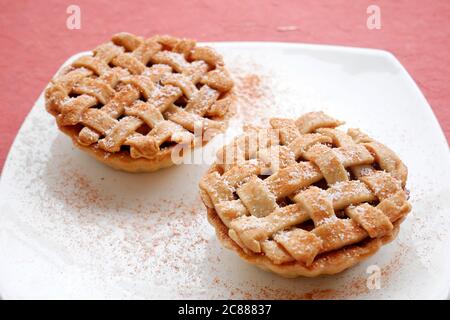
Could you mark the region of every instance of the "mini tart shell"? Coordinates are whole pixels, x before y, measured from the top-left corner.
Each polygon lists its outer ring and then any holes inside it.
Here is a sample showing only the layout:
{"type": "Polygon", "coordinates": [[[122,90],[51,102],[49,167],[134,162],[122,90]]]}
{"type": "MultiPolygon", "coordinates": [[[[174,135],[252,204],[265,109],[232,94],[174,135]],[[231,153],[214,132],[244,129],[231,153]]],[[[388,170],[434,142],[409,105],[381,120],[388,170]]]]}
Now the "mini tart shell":
{"type": "MultiPolygon", "coordinates": [[[[114,169],[134,173],[152,172],[173,166],[175,164],[172,160],[171,154],[173,147],[166,148],[163,152],[159,152],[156,157],[150,159],[142,157],[140,158],[132,158],[129,154],[129,152],[119,151],[121,152],[111,153],[107,152],[97,147],[96,144],[87,146],[80,143],[78,139],[79,130],[74,126],[62,126],[56,121],[59,130],[71,138],[74,146],[88,154],[100,162],[114,169]]],[[[224,118],[221,120],[226,128],[230,119],[235,115],[236,111],[235,97],[232,90],[229,94],[232,102],[224,118]]],[[[191,145],[191,148],[198,148],[203,147],[210,141],[203,141],[202,145],[195,147],[191,145]]],[[[55,118],[58,115],[48,110],[55,118]]],[[[215,137],[211,135],[211,140],[215,137]]],[[[219,135],[221,132],[217,132],[219,135]]]]}

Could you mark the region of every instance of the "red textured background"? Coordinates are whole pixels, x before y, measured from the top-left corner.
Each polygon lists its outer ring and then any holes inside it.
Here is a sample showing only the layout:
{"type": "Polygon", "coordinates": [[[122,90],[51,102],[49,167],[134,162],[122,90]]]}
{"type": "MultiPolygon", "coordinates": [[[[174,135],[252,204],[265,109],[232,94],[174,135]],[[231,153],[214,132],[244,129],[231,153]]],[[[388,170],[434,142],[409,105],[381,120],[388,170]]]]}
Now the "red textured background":
{"type": "Polygon", "coordinates": [[[374,0],[294,1],[275,1],[209,0],[199,1],[146,0],[130,1],[80,0],[60,1],[50,0],[34,1],[18,0],[12,1],[0,0],[0,105],[1,109],[0,126],[0,169],[3,164],[11,144],[23,120],[44,87],[61,64],[70,56],[78,52],[91,49],[117,32],[125,31],[148,36],[159,33],[188,37],[208,41],[282,41],[333,44],[386,49],[392,52],[407,69],[421,88],[432,107],[448,139],[450,135],[450,0],[431,1],[415,0],[378,1],[374,0]],[[382,30],[368,30],[366,26],[367,6],[375,4],[381,8],[382,30]],[[71,3],[81,7],[81,30],[70,30],[66,28],[67,8],[71,3]],[[297,26],[291,31],[280,31],[286,26],[297,26]]]}

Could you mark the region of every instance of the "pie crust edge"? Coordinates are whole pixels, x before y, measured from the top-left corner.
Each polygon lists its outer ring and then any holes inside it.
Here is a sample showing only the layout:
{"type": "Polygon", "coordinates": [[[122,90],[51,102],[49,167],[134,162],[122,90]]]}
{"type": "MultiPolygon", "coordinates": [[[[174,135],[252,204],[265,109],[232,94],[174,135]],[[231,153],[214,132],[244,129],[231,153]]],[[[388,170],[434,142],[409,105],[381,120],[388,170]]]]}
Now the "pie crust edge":
{"type": "MultiPolygon", "coordinates": [[[[78,60],[95,57],[95,52],[103,46],[107,46],[113,41],[115,45],[126,47],[134,42],[139,41],[135,49],[126,49],[125,55],[132,54],[149,41],[154,41],[164,48],[159,49],[174,53],[174,46],[171,42],[176,41],[182,51],[176,51],[183,56],[193,43],[193,48],[202,52],[192,61],[196,62],[202,61],[204,65],[214,66],[204,73],[204,77],[209,76],[209,71],[222,70],[228,79],[223,80],[234,82],[233,78],[223,62],[222,55],[209,46],[198,46],[195,40],[174,37],[163,35],[156,35],[147,39],[124,32],[114,34],[111,40],[101,44],[87,54],[82,55],[66,66],[62,66],[54,75],[46,87],[45,92],[46,110],[55,118],[58,129],[71,138],[74,146],[90,155],[100,162],[118,170],[130,172],[151,172],[174,165],[171,155],[174,145],[165,147],[151,157],[133,157],[128,151],[110,152],[103,150],[95,143],[89,145],[79,142],[79,136],[80,130],[70,125],[61,125],[57,118],[62,112],[54,110],[54,106],[57,102],[49,100],[54,98],[59,99],[58,92],[53,93],[52,87],[58,85],[58,78],[67,74],[78,60]]],[[[223,89],[212,87],[220,96],[215,102],[229,101],[226,111],[220,115],[212,116],[211,120],[215,121],[221,126],[208,133],[208,140],[203,139],[198,143],[191,142],[189,152],[192,152],[194,148],[201,148],[210,142],[213,138],[227,129],[231,118],[236,114],[236,102],[233,84],[231,84],[231,89],[223,89]]],[[[217,79],[213,79],[220,88],[222,75],[217,79]]],[[[179,155],[183,157],[187,151],[184,147],[179,155]]],[[[179,75],[182,71],[173,71],[172,75],[179,75]]],[[[160,62],[168,65],[173,70],[171,62],[160,62]]],[[[75,69],[87,69],[83,66],[76,66],[75,69]]],[[[209,82],[201,83],[208,88],[209,82]]],[[[97,79],[101,79],[101,74],[97,74],[97,79]]],[[[98,71],[90,70],[94,75],[98,71]]],[[[135,89],[141,90],[136,85],[135,89]]],[[[79,93],[79,97],[85,94],[79,93]]],[[[132,71],[129,75],[134,76],[132,71]]],[[[118,91],[113,88],[117,94],[118,91]]],[[[207,120],[206,116],[202,116],[207,120]]],[[[123,66],[118,67],[127,68],[123,66]]]]}
{"type": "MultiPolygon", "coordinates": [[[[122,152],[110,153],[102,150],[91,145],[87,146],[79,143],[78,136],[78,130],[69,126],[60,126],[58,122],[55,121],[59,130],[70,138],[74,146],[83,151],[100,162],[114,169],[133,173],[148,172],[152,172],[173,166],[172,155],[171,155],[173,147],[167,148],[163,152],[159,152],[155,158],[132,158],[126,153],[122,152]]],[[[234,97],[234,92],[233,89],[230,93],[231,104],[227,113],[221,121],[223,123],[224,129],[211,135],[209,140],[202,140],[202,144],[197,146],[190,144],[190,149],[191,153],[195,148],[201,148],[205,146],[216,136],[224,132],[228,126],[228,122],[236,113],[236,105],[234,97]]],[[[180,157],[185,156],[181,152],[180,157]]],[[[55,118],[55,114],[51,113],[55,118]]]]}
{"type": "MultiPolygon", "coordinates": [[[[394,229],[387,235],[379,238],[375,238],[354,244],[338,250],[325,253],[315,260],[311,266],[307,267],[298,261],[281,264],[275,264],[268,258],[263,255],[250,252],[252,251],[245,252],[228,234],[229,229],[223,222],[214,208],[209,207],[207,203],[201,198],[207,210],[207,218],[209,223],[214,227],[216,235],[225,248],[235,251],[243,260],[264,270],[273,272],[287,278],[295,278],[300,276],[309,277],[316,277],[322,274],[327,275],[331,275],[339,273],[365,260],[376,253],[383,245],[387,244],[395,239],[399,233],[400,225],[406,216],[393,223],[394,229]],[[351,259],[346,255],[350,253],[351,259]]],[[[214,165],[205,175],[209,174],[217,170],[214,165]]]]}
{"type": "Polygon", "coordinates": [[[83,151],[97,160],[102,163],[117,170],[136,173],[143,172],[151,172],[172,166],[174,164],[171,158],[171,154],[172,148],[168,148],[165,152],[160,152],[154,159],[142,158],[133,159],[133,158],[123,152],[109,153],[99,148],[96,148],[92,146],[85,146],[79,143],[78,138],[78,132],[73,128],[65,126],[58,126],[59,130],[71,138],[74,146],[83,151]]]}
{"type": "MultiPolygon", "coordinates": [[[[323,274],[336,274],[366,259],[374,254],[384,245],[395,239],[399,231],[399,227],[412,208],[408,201],[408,191],[405,187],[407,176],[407,168],[394,152],[387,147],[382,145],[387,153],[380,155],[381,158],[371,163],[375,165],[379,165],[378,169],[374,168],[376,172],[386,170],[392,178],[399,183],[397,187],[401,187],[404,197],[398,212],[402,216],[390,218],[391,222],[391,230],[386,233],[365,238],[355,243],[347,245],[340,249],[327,251],[321,253],[310,263],[300,262],[298,258],[292,261],[276,262],[258,250],[243,244],[236,233],[232,234],[228,233],[231,229],[215,209],[217,201],[223,201],[217,196],[210,196],[210,192],[222,194],[221,188],[228,188],[228,181],[224,180],[224,185],[220,185],[217,189],[212,188],[211,181],[207,182],[209,177],[217,175],[221,177],[224,171],[224,166],[229,166],[225,171],[230,170],[240,162],[232,162],[231,166],[225,162],[225,164],[214,163],[204,175],[201,180],[199,185],[201,198],[207,210],[207,217],[210,224],[215,228],[216,234],[222,244],[227,248],[237,252],[242,259],[263,269],[271,271],[279,275],[290,278],[301,276],[314,277],[323,274]],[[379,161],[384,158],[395,162],[395,168],[391,168],[384,163],[380,165],[379,161]],[[233,239],[234,234],[238,239],[233,239]]],[[[367,142],[379,143],[357,129],[350,129],[354,131],[351,135],[353,140],[360,140],[356,143],[367,142]],[[355,137],[352,135],[357,133],[355,137]]],[[[309,118],[318,116],[323,119],[329,120],[330,119],[335,120],[320,112],[311,112],[301,116],[297,121],[305,117],[309,118]]],[[[233,189],[239,175],[234,171],[231,179],[233,186],[232,188],[236,193],[237,189],[233,189]]],[[[248,142],[246,138],[236,144],[231,143],[227,146],[234,148],[244,141],[248,142]]],[[[223,194],[227,194],[225,202],[229,200],[228,190],[223,194]]],[[[220,152],[218,152],[218,160],[222,159],[223,153],[219,156],[220,152]]],[[[232,209],[228,207],[232,210],[238,210],[237,213],[242,214],[239,208],[232,209]]],[[[333,127],[339,126],[344,123],[341,122],[333,127]]],[[[242,201],[242,196],[238,192],[238,196],[242,201]]],[[[254,192],[260,192],[256,189],[251,190],[254,192]]],[[[394,165],[391,161],[388,165],[394,165]]],[[[248,161],[247,155],[244,160],[248,161]]],[[[244,146],[248,149],[248,144],[244,146]]],[[[339,145],[344,142],[338,142],[339,145]]],[[[235,139],[239,140],[240,136],[235,139]]],[[[237,201],[236,199],[229,202],[237,201]]],[[[233,161],[237,161],[234,157],[233,161]]],[[[262,197],[255,197],[259,199],[262,197]]]]}

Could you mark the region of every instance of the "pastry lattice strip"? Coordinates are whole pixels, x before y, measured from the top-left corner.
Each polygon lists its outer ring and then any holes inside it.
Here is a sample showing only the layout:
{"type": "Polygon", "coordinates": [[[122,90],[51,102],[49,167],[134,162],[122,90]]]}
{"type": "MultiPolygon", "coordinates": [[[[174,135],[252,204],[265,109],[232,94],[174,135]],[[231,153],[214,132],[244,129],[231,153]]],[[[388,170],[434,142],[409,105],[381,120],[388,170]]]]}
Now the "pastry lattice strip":
{"type": "Polygon", "coordinates": [[[47,92],[47,109],[57,115],[57,120],[60,126],[82,125],[78,141],[85,146],[97,143],[98,147],[108,152],[118,152],[123,145],[129,145],[131,157],[154,157],[160,150],[160,146],[167,141],[178,143],[190,143],[193,139],[193,133],[196,123],[201,128],[222,129],[222,122],[214,119],[221,119],[226,113],[231,99],[226,95],[233,87],[233,82],[224,68],[222,58],[211,48],[197,47],[194,41],[166,36],[157,36],[146,40],[130,34],[123,33],[113,36],[112,41],[99,46],[93,51],[93,55],[80,57],[72,65],[53,81],[47,92]],[[184,107],[177,106],[176,102],[181,99],[185,103],[184,107]],[[148,130],[140,130],[146,126],[148,130]]]}
{"type": "MultiPolygon", "coordinates": [[[[309,113],[296,120],[272,119],[272,129],[281,129],[277,145],[260,142],[255,152],[249,145],[249,136],[256,135],[255,130],[238,138],[218,154],[221,161],[226,153],[241,154],[241,158],[231,157],[231,164],[219,162],[216,170],[206,175],[200,184],[203,199],[209,206],[213,207],[229,230],[229,236],[245,250],[250,252],[264,254],[276,264],[298,261],[310,266],[319,254],[335,250],[360,242],[367,238],[380,238],[393,231],[393,224],[409,212],[410,207],[403,187],[406,181],[406,167],[391,150],[357,130],[351,129],[346,133],[334,128],[342,123],[320,113],[309,113]],[[275,156],[281,157],[280,166],[267,177],[261,176],[268,163],[272,163],[267,149],[284,148],[286,152],[276,152],[275,156]],[[325,189],[313,185],[322,180],[328,185],[325,189]]],[[[267,136],[267,129],[262,134],[267,136]]]]}

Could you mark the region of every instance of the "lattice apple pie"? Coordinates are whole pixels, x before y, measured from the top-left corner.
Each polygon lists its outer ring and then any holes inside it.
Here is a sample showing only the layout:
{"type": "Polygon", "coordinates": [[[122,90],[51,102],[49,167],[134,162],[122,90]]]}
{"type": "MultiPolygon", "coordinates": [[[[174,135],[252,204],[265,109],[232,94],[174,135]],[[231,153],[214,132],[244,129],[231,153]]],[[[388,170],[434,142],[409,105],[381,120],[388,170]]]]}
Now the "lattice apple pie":
{"type": "Polygon", "coordinates": [[[343,123],[320,112],[311,112],[295,120],[276,118],[270,120],[271,128],[246,127],[244,134],[219,151],[217,160],[200,182],[200,192],[207,209],[209,222],[215,227],[218,238],[227,247],[234,250],[246,261],[286,277],[313,276],[338,273],[372,255],[382,246],[396,237],[400,224],[411,208],[405,188],[407,168],[393,151],[355,128],[345,132],[335,128],[343,123]]]}
{"type": "Polygon", "coordinates": [[[94,156],[99,160],[115,168],[130,171],[152,171],[172,165],[171,151],[177,144],[202,145],[208,142],[200,137],[208,130],[209,139],[225,128],[230,112],[233,82],[224,65],[222,57],[210,47],[196,45],[196,41],[166,36],[157,36],[147,39],[126,33],[120,33],[113,36],[111,40],[94,49],[92,55],[81,56],[56,76],[51,82],[46,91],[46,108],[56,119],[59,128],[72,138],[75,145],[94,156]],[[195,143],[198,139],[202,143],[195,143]]]}

